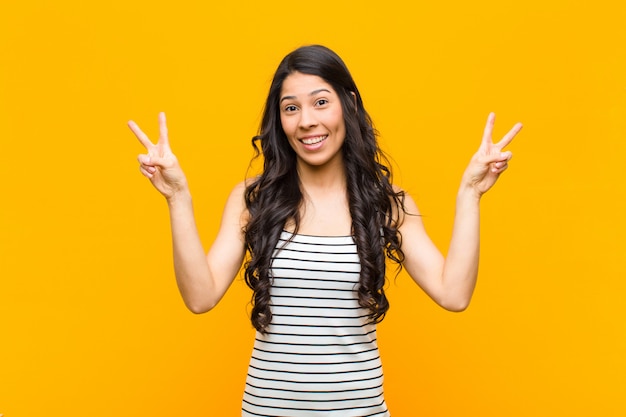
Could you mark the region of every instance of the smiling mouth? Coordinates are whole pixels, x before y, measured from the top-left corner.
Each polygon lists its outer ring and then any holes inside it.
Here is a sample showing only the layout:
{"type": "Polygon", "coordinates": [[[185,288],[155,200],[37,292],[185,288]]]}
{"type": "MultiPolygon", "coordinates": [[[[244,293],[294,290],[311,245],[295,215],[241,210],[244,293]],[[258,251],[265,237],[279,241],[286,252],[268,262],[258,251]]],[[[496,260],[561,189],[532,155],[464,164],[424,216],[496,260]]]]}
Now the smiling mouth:
{"type": "Polygon", "coordinates": [[[307,145],[311,145],[319,143],[326,139],[328,135],[322,135],[324,136],[319,136],[302,139],[300,140],[303,144],[307,145]]]}

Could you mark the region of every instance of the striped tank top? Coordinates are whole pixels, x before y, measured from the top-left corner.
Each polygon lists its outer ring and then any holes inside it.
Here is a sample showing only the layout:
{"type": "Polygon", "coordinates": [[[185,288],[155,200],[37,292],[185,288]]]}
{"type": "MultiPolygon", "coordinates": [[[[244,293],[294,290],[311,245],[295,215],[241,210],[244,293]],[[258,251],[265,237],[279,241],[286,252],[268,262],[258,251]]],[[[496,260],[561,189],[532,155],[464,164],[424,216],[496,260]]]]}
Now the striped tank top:
{"type": "Polygon", "coordinates": [[[265,335],[257,332],[248,372],[242,405],[242,416],[305,417],[339,416],[344,417],[389,416],[383,393],[383,372],[376,339],[376,325],[368,323],[368,310],[359,306],[356,289],[359,281],[360,263],[352,236],[321,236],[295,235],[290,242],[291,233],[283,232],[273,257],[272,270],[271,306],[273,317],[265,335]]]}

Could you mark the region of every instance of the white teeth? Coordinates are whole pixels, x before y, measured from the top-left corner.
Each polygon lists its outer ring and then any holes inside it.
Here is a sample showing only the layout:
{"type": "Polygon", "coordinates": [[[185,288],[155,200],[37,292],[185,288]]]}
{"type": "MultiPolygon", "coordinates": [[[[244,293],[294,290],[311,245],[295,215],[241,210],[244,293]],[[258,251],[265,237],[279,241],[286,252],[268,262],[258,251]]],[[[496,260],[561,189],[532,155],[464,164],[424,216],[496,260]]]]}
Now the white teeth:
{"type": "Polygon", "coordinates": [[[327,135],[323,135],[325,136],[321,136],[310,138],[300,140],[306,145],[312,145],[320,142],[326,139],[327,135]]]}

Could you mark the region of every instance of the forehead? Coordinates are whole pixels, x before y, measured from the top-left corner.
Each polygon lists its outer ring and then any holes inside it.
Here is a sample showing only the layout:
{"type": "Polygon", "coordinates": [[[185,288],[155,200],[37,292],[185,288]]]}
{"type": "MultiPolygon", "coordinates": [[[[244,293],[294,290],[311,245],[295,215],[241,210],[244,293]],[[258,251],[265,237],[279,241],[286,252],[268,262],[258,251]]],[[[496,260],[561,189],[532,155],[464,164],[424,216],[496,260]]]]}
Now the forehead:
{"type": "Polygon", "coordinates": [[[298,98],[302,98],[316,92],[322,90],[326,90],[332,93],[336,92],[329,83],[319,76],[297,72],[294,72],[286,77],[282,84],[281,93],[281,98],[285,96],[292,96],[298,98]]]}

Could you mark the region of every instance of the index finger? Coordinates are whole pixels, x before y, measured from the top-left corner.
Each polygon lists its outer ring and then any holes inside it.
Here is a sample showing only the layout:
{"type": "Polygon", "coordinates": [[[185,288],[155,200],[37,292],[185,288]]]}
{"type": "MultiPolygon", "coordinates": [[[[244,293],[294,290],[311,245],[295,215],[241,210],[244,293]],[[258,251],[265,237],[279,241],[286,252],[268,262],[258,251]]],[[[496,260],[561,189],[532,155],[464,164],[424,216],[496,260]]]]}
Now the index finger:
{"type": "Polygon", "coordinates": [[[164,112],[160,112],[158,117],[159,123],[159,143],[161,143],[166,146],[169,147],[168,129],[167,126],[166,121],[166,117],[164,112]]]}
{"type": "Polygon", "coordinates": [[[505,147],[510,143],[523,127],[522,123],[516,123],[513,127],[495,146],[499,148],[499,149],[503,149],[505,147]]]}
{"type": "Polygon", "coordinates": [[[487,121],[484,129],[482,141],[482,145],[487,147],[492,144],[492,133],[495,121],[495,113],[491,112],[492,113],[489,113],[487,121]]]}
{"type": "Polygon", "coordinates": [[[127,122],[130,129],[135,135],[141,144],[147,149],[154,145],[150,140],[147,135],[143,132],[135,122],[131,120],[131,121],[127,122]]]}

